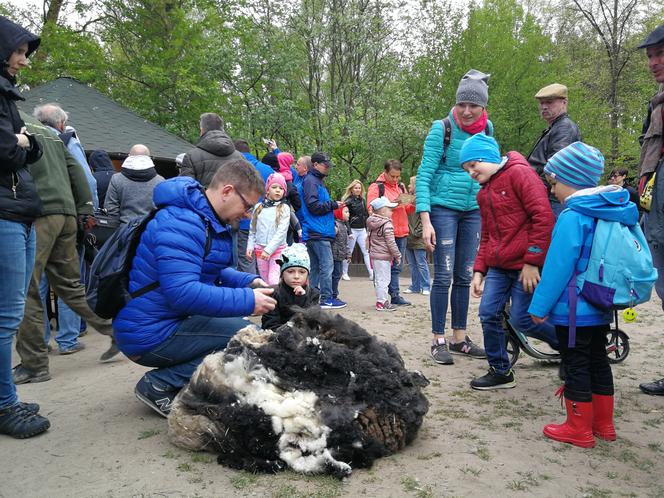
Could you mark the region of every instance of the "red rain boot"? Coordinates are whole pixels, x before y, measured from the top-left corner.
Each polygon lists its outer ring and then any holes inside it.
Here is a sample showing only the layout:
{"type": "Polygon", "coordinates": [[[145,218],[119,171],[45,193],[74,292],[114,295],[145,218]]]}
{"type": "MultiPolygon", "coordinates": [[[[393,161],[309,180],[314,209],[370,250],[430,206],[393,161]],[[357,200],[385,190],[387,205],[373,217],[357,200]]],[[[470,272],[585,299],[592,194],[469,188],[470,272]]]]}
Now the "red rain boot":
{"type": "Polygon", "coordinates": [[[565,403],[567,415],[567,419],[565,423],[559,425],[555,424],[546,425],[543,430],[545,436],[555,440],[568,443],[585,448],[591,448],[595,446],[595,441],[592,430],[593,412],[593,403],[573,401],[565,398],[565,403]]]}
{"type": "Polygon", "coordinates": [[[592,395],[593,413],[593,422],[592,427],[594,435],[602,439],[609,441],[616,441],[616,433],[613,421],[614,403],[614,396],[594,394],[592,395]]]}

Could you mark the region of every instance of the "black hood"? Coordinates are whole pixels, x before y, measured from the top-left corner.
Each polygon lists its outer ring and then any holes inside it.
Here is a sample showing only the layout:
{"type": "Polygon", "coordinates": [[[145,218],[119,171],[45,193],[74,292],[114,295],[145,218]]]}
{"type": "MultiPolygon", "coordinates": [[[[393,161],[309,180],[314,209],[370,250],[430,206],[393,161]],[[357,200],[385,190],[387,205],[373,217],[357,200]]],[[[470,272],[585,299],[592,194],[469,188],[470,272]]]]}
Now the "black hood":
{"type": "Polygon", "coordinates": [[[28,50],[26,56],[30,56],[38,47],[40,43],[40,38],[3,16],[0,16],[0,61],[7,61],[9,57],[18,47],[24,43],[28,43],[28,50]]]}
{"type": "Polygon", "coordinates": [[[110,157],[106,151],[102,149],[99,149],[92,152],[89,158],[89,163],[92,168],[94,172],[103,171],[114,171],[114,167],[110,157]]]}

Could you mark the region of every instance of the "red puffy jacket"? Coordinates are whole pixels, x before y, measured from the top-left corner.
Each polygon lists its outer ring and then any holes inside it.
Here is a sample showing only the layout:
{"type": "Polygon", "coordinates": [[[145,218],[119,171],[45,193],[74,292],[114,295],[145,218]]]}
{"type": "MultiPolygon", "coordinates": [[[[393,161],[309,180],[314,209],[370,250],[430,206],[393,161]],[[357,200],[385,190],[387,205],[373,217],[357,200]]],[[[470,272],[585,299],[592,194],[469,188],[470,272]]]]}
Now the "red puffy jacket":
{"type": "Polygon", "coordinates": [[[554,218],[546,190],[539,177],[520,153],[512,151],[507,154],[508,158],[507,163],[499,170],[482,186],[477,198],[480,209],[482,225],[480,246],[474,265],[474,271],[486,274],[489,266],[509,270],[519,270],[526,264],[542,267],[550,244],[554,218]]]}

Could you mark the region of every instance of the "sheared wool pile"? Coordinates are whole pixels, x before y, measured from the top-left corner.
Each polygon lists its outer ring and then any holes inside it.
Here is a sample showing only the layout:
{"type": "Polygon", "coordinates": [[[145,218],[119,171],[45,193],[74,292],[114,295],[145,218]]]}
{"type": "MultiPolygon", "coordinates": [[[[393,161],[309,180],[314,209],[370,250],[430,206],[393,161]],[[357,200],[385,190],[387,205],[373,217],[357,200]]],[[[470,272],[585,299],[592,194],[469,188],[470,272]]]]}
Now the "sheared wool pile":
{"type": "Polygon", "coordinates": [[[428,402],[421,390],[429,383],[421,373],[408,371],[394,346],[377,340],[357,324],[338,315],[330,315],[318,309],[310,309],[296,315],[292,321],[273,331],[250,327],[241,330],[224,351],[207,356],[176,399],[168,420],[170,438],[174,444],[189,450],[205,450],[218,454],[218,462],[233,468],[256,472],[276,472],[286,468],[305,473],[327,473],[342,477],[348,476],[355,467],[370,467],[376,458],[392,454],[413,441],[428,410],[428,402]]]}

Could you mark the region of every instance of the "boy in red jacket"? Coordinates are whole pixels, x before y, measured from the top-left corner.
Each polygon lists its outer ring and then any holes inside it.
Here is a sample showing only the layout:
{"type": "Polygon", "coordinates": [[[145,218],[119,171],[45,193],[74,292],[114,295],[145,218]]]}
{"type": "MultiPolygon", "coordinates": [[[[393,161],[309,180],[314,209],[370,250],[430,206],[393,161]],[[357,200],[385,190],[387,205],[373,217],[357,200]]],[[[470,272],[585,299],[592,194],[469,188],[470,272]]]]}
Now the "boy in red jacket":
{"type": "Polygon", "coordinates": [[[514,327],[527,335],[544,340],[557,349],[557,341],[554,327],[547,323],[536,325],[527,312],[534,290],[540,279],[540,274],[550,242],[554,219],[545,187],[522,155],[512,151],[502,158],[495,138],[478,133],[467,140],[460,151],[460,162],[473,179],[482,185],[477,199],[480,210],[482,225],[480,246],[475,262],[471,290],[474,297],[481,297],[479,312],[484,336],[484,344],[490,368],[487,374],[471,381],[471,388],[482,390],[512,388],[516,385],[506,349],[506,334],[502,324],[502,312],[508,299],[511,299],[510,321],[514,327]]]}

